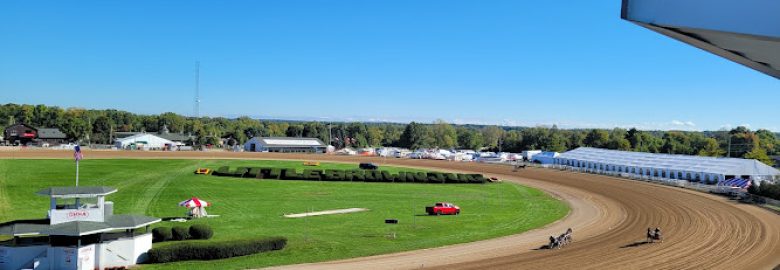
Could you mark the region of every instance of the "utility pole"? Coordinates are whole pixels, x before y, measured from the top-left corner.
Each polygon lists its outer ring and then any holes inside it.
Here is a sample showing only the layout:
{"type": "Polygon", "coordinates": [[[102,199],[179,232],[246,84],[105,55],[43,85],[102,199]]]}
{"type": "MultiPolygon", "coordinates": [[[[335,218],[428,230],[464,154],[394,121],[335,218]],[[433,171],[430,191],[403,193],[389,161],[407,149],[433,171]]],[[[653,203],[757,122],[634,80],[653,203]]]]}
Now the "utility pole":
{"type": "Polygon", "coordinates": [[[731,150],[731,146],[732,140],[731,134],[728,134],[728,148],[727,157],[730,157],[731,150]]]}
{"type": "Polygon", "coordinates": [[[199,68],[200,64],[199,61],[196,61],[195,80],[195,98],[194,103],[195,101],[194,108],[194,116],[196,119],[199,118],[199,106],[201,101],[199,95],[199,68]]]}

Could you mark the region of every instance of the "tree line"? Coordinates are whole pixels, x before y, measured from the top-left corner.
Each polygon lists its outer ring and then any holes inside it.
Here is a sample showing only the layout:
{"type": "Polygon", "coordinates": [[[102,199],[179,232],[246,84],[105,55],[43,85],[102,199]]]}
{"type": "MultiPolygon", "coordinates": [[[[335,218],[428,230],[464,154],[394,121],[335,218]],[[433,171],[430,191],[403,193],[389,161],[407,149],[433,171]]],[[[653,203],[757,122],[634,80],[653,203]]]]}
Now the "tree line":
{"type": "Polygon", "coordinates": [[[723,157],[727,156],[756,159],[771,165],[775,164],[770,156],[780,154],[780,141],[778,134],[762,129],[755,131],[742,127],[726,130],[697,132],[683,131],[644,131],[636,129],[560,129],[556,127],[506,127],[483,125],[453,125],[440,120],[430,123],[413,122],[408,124],[389,123],[336,122],[332,123],[270,120],[261,120],[244,117],[230,119],[222,117],[188,117],[168,112],[157,115],[144,115],[111,109],[103,110],[72,108],[64,109],[56,106],[5,104],[0,106],[0,123],[5,119],[5,124],[24,123],[37,127],[57,127],[75,141],[82,143],[111,144],[117,132],[159,132],[164,126],[171,132],[193,135],[193,145],[219,145],[222,138],[228,138],[229,145],[240,144],[255,136],[274,137],[314,137],[339,148],[346,147],[368,147],[393,146],[414,149],[426,148],[463,149],[514,152],[533,149],[562,152],[583,146],[631,151],[723,157]]]}

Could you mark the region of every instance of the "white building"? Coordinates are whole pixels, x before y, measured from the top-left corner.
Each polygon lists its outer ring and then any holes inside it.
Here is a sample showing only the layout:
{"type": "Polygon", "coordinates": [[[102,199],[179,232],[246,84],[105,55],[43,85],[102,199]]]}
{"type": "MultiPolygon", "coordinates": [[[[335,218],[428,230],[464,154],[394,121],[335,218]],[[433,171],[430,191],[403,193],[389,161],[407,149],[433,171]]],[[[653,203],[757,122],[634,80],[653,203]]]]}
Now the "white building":
{"type": "Polygon", "coordinates": [[[34,269],[39,270],[84,270],[129,267],[145,261],[148,257],[147,252],[152,248],[152,236],[148,227],[161,219],[146,216],[120,215],[113,215],[113,203],[105,200],[105,196],[117,192],[115,188],[103,187],[52,187],[38,192],[37,194],[50,197],[50,206],[47,219],[11,221],[0,225],[0,235],[12,236],[13,239],[0,243],[0,270],[34,269]],[[146,228],[140,233],[138,228],[146,228]]]}
{"type": "Polygon", "coordinates": [[[128,137],[117,139],[115,141],[115,147],[118,149],[135,150],[135,149],[142,150],[170,150],[174,149],[178,144],[170,140],[165,139],[152,134],[146,133],[140,133],[128,137]]]}
{"type": "Polygon", "coordinates": [[[296,153],[325,153],[326,149],[326,145],[320,140],[316,138],[305,138],[283,137],[254,137],[246,142],[244,145],[244,150],[250,152],[273,152],[296,153]]]}
{"type": "Polygon", "coordinates": [[[563,153],[554,159],[554,164],[578,168],[588,172],[625,174],[630,176],[675,179],[709,183],[714,183],[734,178],[749,179],[755,181],[775,181],[780,175],[780,171],[756,160],[749,159],[708,157],[683,155],[660,154],[611,150],[583,147],[563,153]]]}

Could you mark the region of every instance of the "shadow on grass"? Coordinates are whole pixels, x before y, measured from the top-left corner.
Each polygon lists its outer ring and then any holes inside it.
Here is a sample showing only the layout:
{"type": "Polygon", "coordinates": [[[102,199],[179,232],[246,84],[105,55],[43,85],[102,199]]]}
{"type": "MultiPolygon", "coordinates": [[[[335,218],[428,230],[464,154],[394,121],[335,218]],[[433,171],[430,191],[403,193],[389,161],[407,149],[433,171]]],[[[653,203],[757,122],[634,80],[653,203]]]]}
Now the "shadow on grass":
{"type": "Polygon", "coordinates": [[[185,216],[181,216],[183,217],[162,217],[161,220],[164,221],[170,221],[179,219],[190,220],[190,218],[185,216]]]}

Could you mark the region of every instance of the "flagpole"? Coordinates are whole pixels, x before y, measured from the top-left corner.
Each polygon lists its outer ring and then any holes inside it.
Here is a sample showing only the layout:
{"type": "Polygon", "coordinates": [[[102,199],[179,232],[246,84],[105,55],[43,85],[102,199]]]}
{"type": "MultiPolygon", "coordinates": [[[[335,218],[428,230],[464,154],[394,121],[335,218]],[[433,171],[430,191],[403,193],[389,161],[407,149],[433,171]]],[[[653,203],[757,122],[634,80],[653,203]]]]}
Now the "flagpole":
{"type": "Polygon", "coordinates": [[[76,164],[76,187],[80,186],[79,185],[79,162],[77,159],[76,164]]]}

